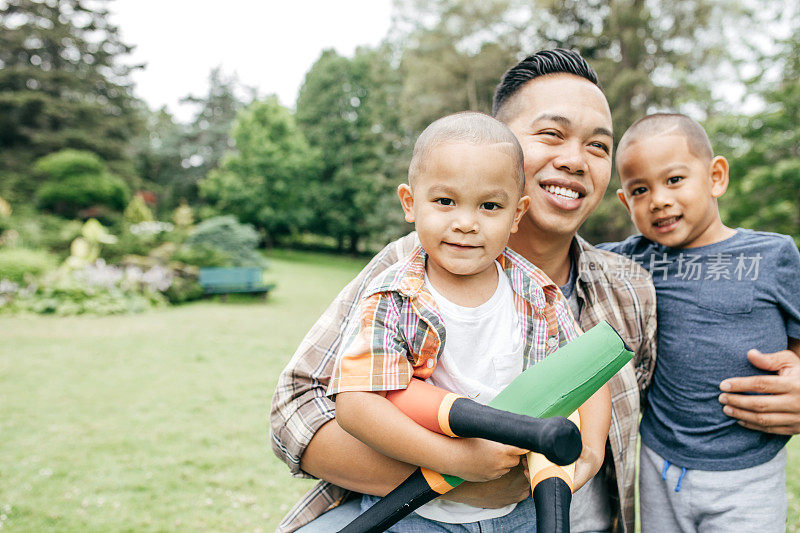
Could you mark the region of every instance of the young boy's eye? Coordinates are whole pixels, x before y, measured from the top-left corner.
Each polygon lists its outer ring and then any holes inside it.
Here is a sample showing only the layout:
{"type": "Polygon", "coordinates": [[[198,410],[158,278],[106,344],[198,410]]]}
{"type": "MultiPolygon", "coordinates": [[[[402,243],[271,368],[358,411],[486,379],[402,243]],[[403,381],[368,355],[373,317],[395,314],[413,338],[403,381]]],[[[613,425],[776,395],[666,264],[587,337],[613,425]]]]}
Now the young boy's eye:
{"type": "Polygon", "coordinates": [[[488,210],[496,210],[501,208],[501,205],[495,202],[484,202],[481,206],[483,209],[488,210]]]}
{"type": "Polygon", "coordinates": [[[435,200],[434,201],[434,202],[444,206],[450,206],[454,205],[454,201],[452,199],[448,198],[439,198],[435,200]]]}
{"type": "Polygon", "coordinates": [[[667,183],[671,185],[674,184],[675,184],[683,180],[684,178],[681,176],[673,176],[667,179],[667,183]]]}
{"type": "Polygon", "coordinates": [[[633,189],[630,193],[631,196],[634,196],[642,194],[646,192],[648,190],[644,187],[638,187],[633,189]]]}

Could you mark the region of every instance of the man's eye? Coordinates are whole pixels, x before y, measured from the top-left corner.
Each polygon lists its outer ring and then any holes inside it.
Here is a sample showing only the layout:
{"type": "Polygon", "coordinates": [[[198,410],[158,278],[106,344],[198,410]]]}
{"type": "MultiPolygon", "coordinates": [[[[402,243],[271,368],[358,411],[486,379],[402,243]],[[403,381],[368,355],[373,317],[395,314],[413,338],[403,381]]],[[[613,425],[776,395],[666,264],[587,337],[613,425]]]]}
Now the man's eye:
{"type": "Polygon", "coordinates": [[[637,187],[630,192],[630,195],[633,196],[639,195],[644,193],[648,190],[644,187],[637,187]]]}
{"type": "Polygon", "coordinates": [[[481,207],[484,209],[489,210],[493,210],[500,209],[501,205],[495,202],[484,202],[481,207]]]}
{"type": "Polygon", "coordinates": [[[675,184],[683,180],[684,178],[681,176],[673,176],[667,179],[667,183],[671,185],[674,184],[675,184]]]}
{"type": "Polygon", "coordinates": [[[607,154],[609,154],[610,150],[608,146],[604,143],[600,142],[595,142],[591,143],[591,146],[598,148],[607,154]]]}
{"type": "Polygon", "coordinates": [[[448,198],[439,198],[435,200],[435,203],[437,203],[444,206],[450,206],[454,205],[454,201],[452,199],[448,198]]]}

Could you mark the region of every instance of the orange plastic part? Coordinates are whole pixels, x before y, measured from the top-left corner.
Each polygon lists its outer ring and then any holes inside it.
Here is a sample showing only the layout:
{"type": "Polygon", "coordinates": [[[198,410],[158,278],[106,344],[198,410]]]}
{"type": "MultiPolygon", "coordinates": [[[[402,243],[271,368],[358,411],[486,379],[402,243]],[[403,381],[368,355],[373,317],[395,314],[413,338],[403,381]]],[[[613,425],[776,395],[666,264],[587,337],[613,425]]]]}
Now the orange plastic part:
{"type": "Polygon", "coordinates": [[[412,379],[406,389],[387,392],[386,397],[406,415],[420,425],[434,432],[451,436],[455,436],[449,428],[449,412],[454,401],[461,396],[417,379],[412,379]]]}

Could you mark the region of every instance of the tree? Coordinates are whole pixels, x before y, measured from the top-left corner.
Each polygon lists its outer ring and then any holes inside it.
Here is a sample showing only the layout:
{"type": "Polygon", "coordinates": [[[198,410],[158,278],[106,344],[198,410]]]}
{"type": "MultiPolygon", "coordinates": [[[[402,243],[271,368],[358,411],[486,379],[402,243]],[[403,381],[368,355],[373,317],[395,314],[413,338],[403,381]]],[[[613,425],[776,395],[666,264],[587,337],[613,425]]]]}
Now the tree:
{"type": "Polygon", "coordinates": [[[97,154],[117,173],[134,183],[136,179],[129,152],[129,141],[140,128],[139,104],[132,95],[128,76],[133,67],[120,64],[120,58],[132,50],[119,40],[117,28],[109,23],[107,11],[96,2],[80,0],[61,0],[55,3],[30,0],[9,0],[0,4],[0,172],[3,178],[0,182],[0,194],[21,201],[28,201],[38,184],[30,173],[30,164],[39,157],[66,148],[90,151],[97,154]]]}
{"type": "Polygon", "coordinates": [[[800,9],[788,10],[788,22],[793,29],[789,37],[781,41],[778,53],[762,59],[762,75],[753,80],[759,83],[765,106],[764,110],[751,116],[733,115],[717,117],[709,123],[709,130],[717,152],[729,156],[731,180],[728,193],[719,201],[725,222],[731,225],[790,234],[800,245],[800,131],[797,126],[800,122],[800,9]],[[781,72],[775,82],[761,80],[771,71],[781,72]]]}
{"type": "Polygon", "coordinates": [[[175,201],[182,197],[191,202],[198,200],[197,183],[207,176],[210,170],[217,168],[225,153],[232,148],[231,129],[239,111],[256,99],[256,89],[241,86],[236,75],[225,76],[218,66],[209,73],[209,86],[207,94],[201,97],[191,95],[183,98],[181,102],[193,104],[198,108],[193,118],[186,128],[180,147],[182,172],[176,174],[171,193],[175,201]]]}
{"type": "Polygon", "coordinates": [[[387,49],[359,48],[352,59],[340,56],[334,50],[326,50],[308,72],[297,101],[297,121],[312,146],[320,150],[324,165],[318,182],[313,185],[316,213],[312,231],[335,238],[340,249],[346,246],[354,253],[365,238],[376,237],[381,240],[392,237],[409,228],[402,223],[401,211],[394,196],[395,186],[405,178],[409,153],[408,137],[401,128],[398,102],[401,85],[397,72],[390,63],[387,49]]]}
{"type": "Polygon", "coordinates": [[[200,193],[222,212],[236,215],[243,223],[249,223],[264,231],[268,243],[278,241],[304,228],[313,215],[308,196],[310,182],[319,170],[318,154],[309,147],[308,143],[298,129],[290,112],[279,104],[276,97],[272,96],[262,101],[256,101],[239,113],[232,130],[235,147],[225,155],[219,169],[211,171],[206,179],[200,182],[200,193]]]}

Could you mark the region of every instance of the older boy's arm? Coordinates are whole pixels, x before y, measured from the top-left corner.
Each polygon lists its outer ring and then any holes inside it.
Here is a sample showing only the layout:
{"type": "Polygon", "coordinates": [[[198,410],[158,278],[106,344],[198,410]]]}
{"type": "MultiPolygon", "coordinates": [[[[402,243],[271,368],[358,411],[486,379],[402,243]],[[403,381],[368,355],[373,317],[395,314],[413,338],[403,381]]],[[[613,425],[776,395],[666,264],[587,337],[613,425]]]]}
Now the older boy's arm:
{"type": "Polygon", "coordinates": [[[788,350],[765,354],[751,349],[747,355],[751,363],[758,368],[777,373],[772,375],[729,378],[720,383],[720,388],[723,392],[718,400],[725,405],[723,409],[726,414],[739,419],[740,424],[750,429],[778,434],[793,435],[800,434],[800,340],[789,337],[788,350]]]}
{"type": "Polygon", "coordinates": [[[580,416],[581,434],[583,442],[583,450],[575,466],[574,489],[576,491],[598,472],[604,461],[605,444],[609,431],[611,419],[611,398],[608,386],[604,385],[581,406],[578,410],[580,416]]]}

